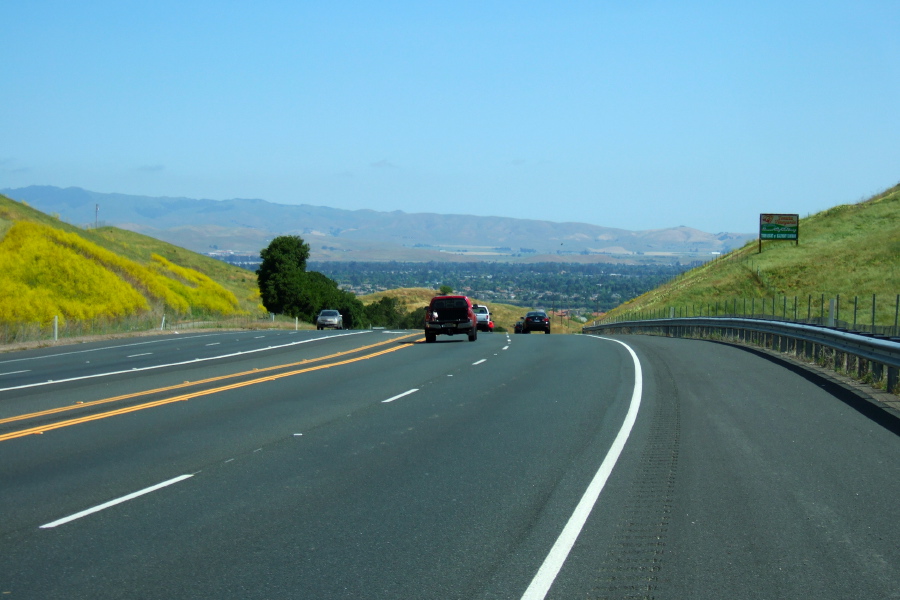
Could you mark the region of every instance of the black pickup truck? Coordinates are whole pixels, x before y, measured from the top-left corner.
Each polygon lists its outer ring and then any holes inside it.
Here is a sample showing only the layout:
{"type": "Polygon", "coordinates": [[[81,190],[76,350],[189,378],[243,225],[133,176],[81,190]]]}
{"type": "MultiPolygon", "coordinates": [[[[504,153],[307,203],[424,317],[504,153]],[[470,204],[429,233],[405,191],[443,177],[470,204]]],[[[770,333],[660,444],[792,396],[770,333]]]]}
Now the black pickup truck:
{"type": "Polygon", "coordinates": [[[445,335],[466,334],[469,341],[475,341],[477,337],[477,321],[471,300],[465,296],[435,296],[431,301],[425,313],[425,334],[427,344],[436,341],[436,335],[445,335]]]}

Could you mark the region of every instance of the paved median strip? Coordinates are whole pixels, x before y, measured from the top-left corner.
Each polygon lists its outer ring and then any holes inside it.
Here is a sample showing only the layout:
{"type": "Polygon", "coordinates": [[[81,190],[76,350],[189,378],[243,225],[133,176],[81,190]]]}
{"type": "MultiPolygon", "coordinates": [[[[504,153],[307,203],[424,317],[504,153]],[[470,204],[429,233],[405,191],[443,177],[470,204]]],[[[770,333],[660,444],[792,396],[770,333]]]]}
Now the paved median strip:
{"type": "Polygon", "coordinates": [[[65,379],[45,381],[4,388],[0,388],[0,392],[39,387],[43,386],[105,377],[124,374],[132,374],[136,372],[153,370],[193,364],[200,362],[212,361],[263,352],[274,349],[288,348],[293,346],[331,339],[338,337],[353,335],[368,334],[368,330],[350,332],[333,336],[318,338],[307,339],[296,342],[292,342],[275,346],[271,346],[203,358],[197,358],[185,361],[129,369],[127,370],[93,374],[65,379]]]}
{"type": "MultiPolygon", "coordinates": [[[[30,435],[39,435],[48,431],[173,403],[272,381],[291,376],[348,364],[387,354],[408,347],[408,344],[403,344],[361,356],[330,363],[279,373],[245,381],[139,404],[110,411],[43,425],[0,435],[0,442],[30,435]]],[[[183,384],[70,406],[0,420],[0,424],[18,420],[28,419],[136,397],[243,376],[256,375],[269,370],[287,368],[294,366],[316,362],[343,355],[357,353],[373,347],[398,342],[394,339],[316,359],[310,359],[287,365],[278,366],[194,382],[187,382],[183,384]]]]}

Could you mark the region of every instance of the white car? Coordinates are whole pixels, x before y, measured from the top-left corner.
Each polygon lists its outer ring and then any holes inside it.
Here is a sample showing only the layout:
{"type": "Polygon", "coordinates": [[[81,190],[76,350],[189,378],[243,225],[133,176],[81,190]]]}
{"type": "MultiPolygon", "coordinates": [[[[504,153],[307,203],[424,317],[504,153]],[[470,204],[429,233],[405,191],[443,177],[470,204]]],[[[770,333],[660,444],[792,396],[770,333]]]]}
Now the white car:
{"type": "Polygon", "coordinates": [[[336,310],[330,310],[326,309],[321,311],[317,317],[316,322],[317,330],[321,330],[326,328],[343,329],[343,318],[340,312],[336,310]]]}
{"type": "Polygon", "coordinates": [[[473,306],[473,312],[475,313],[477,321],[477,328],[481,331],[492,332],[494,327],[493,321],[492,320],[488,306],[475,304],[473,306]]]}

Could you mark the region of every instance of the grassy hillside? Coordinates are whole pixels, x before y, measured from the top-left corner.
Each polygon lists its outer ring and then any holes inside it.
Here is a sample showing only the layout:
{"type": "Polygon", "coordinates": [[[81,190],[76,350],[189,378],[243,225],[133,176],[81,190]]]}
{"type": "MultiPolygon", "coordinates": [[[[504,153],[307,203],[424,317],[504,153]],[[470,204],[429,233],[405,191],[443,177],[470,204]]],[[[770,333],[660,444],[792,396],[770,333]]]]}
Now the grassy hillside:
{"type": "Polygon", "coordinates": [[[805,317],[811,304],[813,316],[818,314],[822,301],[840,297],[841,320],[849,320],[852,316],[854,298],[858,297],[860,322],[871,322],[872,297],[876,296],[877,324],[893,326],[897,296],[900,292],[900,184],[874,197],[856,204],[841,205],[800,220],[799,245],[785,241],[763,241],[761,254],[756,240],[718,259],[687,272],[667,284],[626,302],[609,313],[606,318],[667,313],[674,308],[677,314],[692,316],[713,312],[717,302],[719,312],[742,313],[745,299],[759,309],[764,299],[775,304],[775,314],[780,315],[786,305],[790,317],[796,297],[799,314],[805,317]]]}
{"type": "Polygon", "coordinates": [[[45,324],[57,315],[65,321],[89,321],[99,319],[116,319],[154,312],[172,315],[204,315],[227,316],[258,311],[258,299],[255,277],[243,270],[138,234],[112,228],[83,230],[0,195],[0,322],[45,324]]]}

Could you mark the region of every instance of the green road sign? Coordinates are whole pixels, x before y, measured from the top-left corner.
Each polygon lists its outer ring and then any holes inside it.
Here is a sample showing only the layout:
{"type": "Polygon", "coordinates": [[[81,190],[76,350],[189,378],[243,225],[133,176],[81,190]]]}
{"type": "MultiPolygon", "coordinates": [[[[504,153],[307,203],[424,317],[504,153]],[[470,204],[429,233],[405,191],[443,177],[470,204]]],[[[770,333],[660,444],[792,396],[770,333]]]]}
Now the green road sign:
{"type": "Polygon", "coordinates": [[[759,240],[799,240],[799,214],[760,214],[760,221],[759,240]]]}

